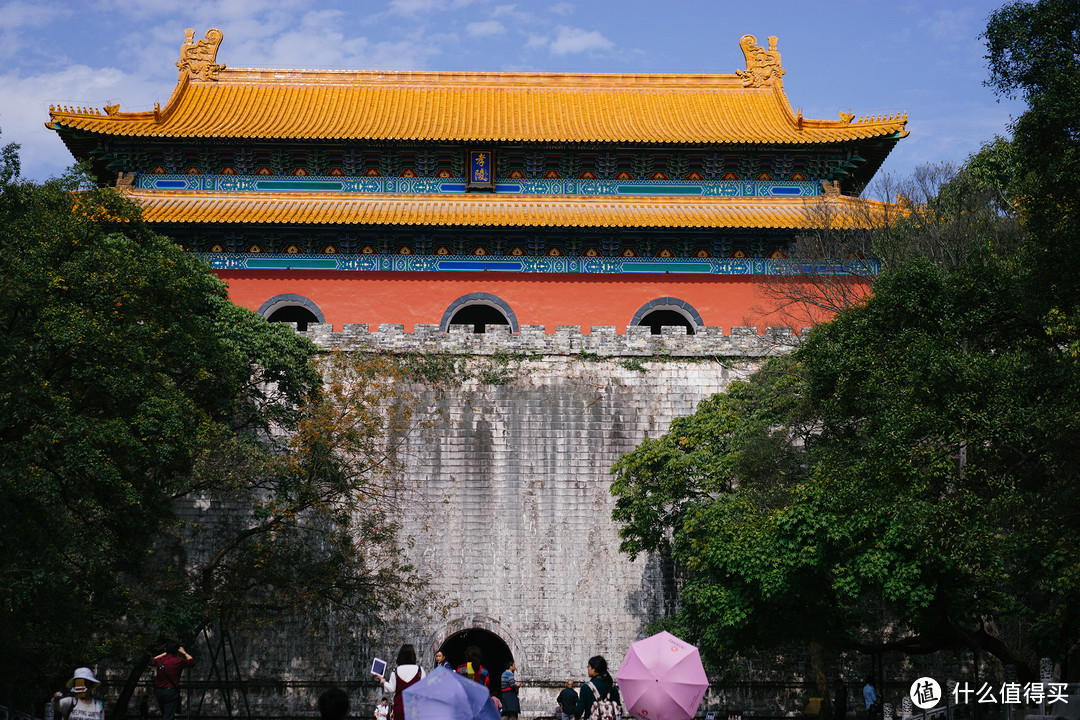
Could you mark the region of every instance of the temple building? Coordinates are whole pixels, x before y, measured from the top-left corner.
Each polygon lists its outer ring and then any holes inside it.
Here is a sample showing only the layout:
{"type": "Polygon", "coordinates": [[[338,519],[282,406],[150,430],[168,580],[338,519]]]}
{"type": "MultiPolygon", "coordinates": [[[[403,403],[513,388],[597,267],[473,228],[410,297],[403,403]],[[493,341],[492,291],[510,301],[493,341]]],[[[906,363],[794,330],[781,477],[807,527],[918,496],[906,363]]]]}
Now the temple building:
{"type": "MultiPolygon", "coordinates": [[[[296,322],[319,346],[457,354],[468,373],[422,389],[431,423],[402,439],[402,486],[411,490],[395,509],[409,560],[428,580],[417,606],[368,629],[329,613],[284,618],[236,640],[238,684],[256,718],[311,717],[316,690],[339,683],[357,700],[376,702],[378,691],[367,672],[372,654],[390,658],[402,642],[414,643],[426,667],[440,650],[456,664],[474,643],[491,669],[517,662],[523,720],[551,717],[554,698],[570,678],[582,681],[588,657],[604,654],[615,671],[628,646],[677,607],[679,576],[669,554],[652,553],[632,559],[620,552],[609,471],[623,453],[666,432],[674,418],[689,415],[701,400],[750,375],[765,357],[789,349],[790,328],[746,327],[761,301],[761,280],[791,268],[784,259],[794,238],[825,223],[855,229],[875,220],[858,194],[906,132],[906,115],[811,121],[789,105],[775,37],[764,48],[749,34],[740,40],[747,67],[729,75],[645,75],[228,69],[216,61],[222,32],[212,29],[199,41],[191,30],[180,54],[178,82],[168,102],[146,113],[52,107],[48,123],[78,159],[89,161],[101,184],[115,184],[142,205],[147,222],[203,258],[230,287],[231,299],[275,321],[296,322]]],[[[813,679],[801,647],[749,659],[737,685],[716,685],[705,700],[710,711],[744,710],[748,717],[801,717],[813,679]]],[[[210,498],[185,500],[177,513],[200,529],[186,550],[197,558],[220,510],[210,498]]],[[[862,660],[854,657],[829,671],[856,680],[862,660]]],[[[207,688],[219,683],[206,653],[197,672],[207,688]]],[[[753,324],[777,326],[765,312],[753,324]]]]}
{"type": "Polygon", "coordinates": [[[89,160],[102,184],[116,184],[143,206],[147,222],[205,260],[230,287],[231,299],[272,319],[306,323],[402,325],[403,329],[471,323],[479,333],[490,325],[576,327],[646,325],[681,325],[692,334],[704,327],[738,327],[761,302],[755,284],[775,270],[793,237],[816,222],[806,208],[823,202],[840,222],[859,224],[857,195],[906,131],[906,115],[812,120],[791,107],[782,87],[784,72],[774,37],[765,49],[749,34],[740,40],[747,67],[730,75],[417,72],[233,69],[216,62],[223,33],[212,28],[201,41],[189,30],[180,54],[178,83],[167,102],[146,113],[52,106],[48,122],[78,160],[89,160]]]}

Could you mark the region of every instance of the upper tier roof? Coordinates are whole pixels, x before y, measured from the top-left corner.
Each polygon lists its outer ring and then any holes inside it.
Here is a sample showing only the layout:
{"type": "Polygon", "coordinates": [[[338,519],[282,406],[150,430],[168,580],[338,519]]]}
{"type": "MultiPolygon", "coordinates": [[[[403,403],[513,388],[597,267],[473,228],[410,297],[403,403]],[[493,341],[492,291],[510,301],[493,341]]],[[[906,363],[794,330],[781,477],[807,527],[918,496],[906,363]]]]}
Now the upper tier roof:
{"type": "Polygon", "coordinates": [[[385,140],[431,142],[599,142],[661,144],[760,144],[801,145],[901,138],[906,134],[906,115],[860,118],[842,114],[838,121],[808,120],[793,110],[783,90],[781,62],[772,37],[769,51],[758,46],[751,35],[741,39],[748,69],[729,75],[424,72],[228,69],[215,63],[221,31],[211,30],[204,41],[192,42],[191,30],[182,50],[178,83],[165,107],[150,112],[122,113],[113,105],[102,110],[51,107],[48,126],[67,136],[71,131],[141,138],[229,138],[324,140],[385,140]]]}

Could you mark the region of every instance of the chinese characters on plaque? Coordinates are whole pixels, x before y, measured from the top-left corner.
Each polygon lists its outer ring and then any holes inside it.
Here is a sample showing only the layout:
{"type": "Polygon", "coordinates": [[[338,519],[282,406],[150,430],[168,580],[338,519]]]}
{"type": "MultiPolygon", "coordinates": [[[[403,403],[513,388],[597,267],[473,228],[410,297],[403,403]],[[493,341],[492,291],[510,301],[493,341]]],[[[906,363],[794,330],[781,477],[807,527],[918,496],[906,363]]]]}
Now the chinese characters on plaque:
{"type": "Polygon", "coordinates": [[[468,154],[469,158],[468,167],[468,176],[467,189],[486,189],[495,190],[494,175],[494,164],[493,151],[487,150],[470,150],[468,154]]]}

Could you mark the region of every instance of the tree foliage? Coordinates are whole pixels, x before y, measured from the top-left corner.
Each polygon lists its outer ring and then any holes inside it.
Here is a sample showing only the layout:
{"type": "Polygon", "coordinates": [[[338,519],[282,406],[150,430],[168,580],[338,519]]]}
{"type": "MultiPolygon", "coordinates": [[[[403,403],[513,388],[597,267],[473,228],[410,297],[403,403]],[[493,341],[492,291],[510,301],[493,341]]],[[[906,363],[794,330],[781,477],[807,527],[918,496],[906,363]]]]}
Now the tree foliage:
{"type": "Polygon", "coordinates": [[[231,626],[271,620],[290,610],[336,607],[372,623],[381,609],[398,604],[417,577],[398,557],[396,525],[385,513],[399,492],[396,447],[417,421],[416,402],[388,357],[333,355],[318,361],[315,347],[285,326],[271,323],[229,301],[226,287],[198,260],[143,225],[138,207],[109,189],[92,189],[79,171],[41,185],[19,180],[16,149],[8,145],[0,172],[0,580],[0,673],[13,694],[26,696],[68,675],[71,668],[105,658],[132,668],[132,687],[162,636],[190,642],[199,629],[219,619],[231,626]],[[193,522],[195,507],[211,508],[206,521],[193,522]]]}
{"type": "Polygon", "coordinates": [[[838,649],[928,651],[950,647],[977,647],[1028,669],[1037,652],[1062,658],[1079,627],[1077,578],[1072,560],[1080,550],[1077,495],[1072,468],[1078,460],[1080,374],[1042,330],[1025,317],[1016,278],[1000,266],[975,265],[949,274],[923,260],[880,279],[871,298],[816,329],[798,350],[769,364],[749,381],[702,402],[694,416],[674,422],[669,433],[624,455],[615,467],[616,520],[622,522],[623,549],[633,554],[668,548],[687,575],[674,625],[714,656],[798,639],[838,649]],[[1013,642],[1021,625],[1026,646],[1013,642]]]}
{"type": "MultiPolygon", "coordinates": [[[[1016,121],[1013,140],[994,139],[957,171],[928,168],[891,196],[903,210],[889,223],[859,238],[883,265],[869,295],[838,309],[836,318],[817,327],[798,349],[722,395],[704,400],[693,417],[676,421],[664,437],[643,443],[615,465],[616,511],[626,552],[670,551],[685,575],[677,612],[667,624],[699,643],[713,660],[741,650],[797,639],[837,649],[924,651],[946,648],[981,649],[1019,668],[1022,679],[1034,679],[1034,660],[1045,655],[1065,662],[1080,636],[1080,490],[1074,478],[1080,455],[1080,339],[1078,148],[1080,121],[1080,11],[1074,1],[1013,2],[992,15],[986,34],[992,84],[1001,92],[1024,94],[1029,110],[1016,121]]],[[[819,245],[836,249],[853,239],[850,233],[819,245]]]]}
{"type": "Polygon", "coordinates": [[[1074,357],[1080,357],[1080,283],[1076,283],[1076,270],[1080,265],[1080,185],[1077,181],[1080,171],[1080,7],[1070,0],[1040,0],[1036,2],[1011,2],[992,14],[984,36],[990,72],[989,86],[1008,97],[1022,96],[1028,108],[1013,124],[1013,149],[1017,171],[1010,185],[1021,220],[1033,239],[1024,256],[1026,292],[1041,311],[1044,324],[1059,341],[1070,346],[1074,357]]]}
{"type": "Polygon", "coordinates": [[[787,250],[788,258],[774,260],[778,273],[766,276],[757,284],[760,292],[768,301],[762,311],[795,327],[810,327],[865,299],[878,273],[890,273],[917,259],[925,259],[951,271],[980,258],[1008,256],[1016,252],[1024,237],[1010,189],[1017,167],[1013,143],[999,137],[984,145],[962,168],[939,163],[919,166],[909,178],[898,179],[890,175],[880,175],[868,190],[876,199],[862,201],[858,229],[837,221],[827,201],[807,207],[809,229],[798,235],[787,250]]]}

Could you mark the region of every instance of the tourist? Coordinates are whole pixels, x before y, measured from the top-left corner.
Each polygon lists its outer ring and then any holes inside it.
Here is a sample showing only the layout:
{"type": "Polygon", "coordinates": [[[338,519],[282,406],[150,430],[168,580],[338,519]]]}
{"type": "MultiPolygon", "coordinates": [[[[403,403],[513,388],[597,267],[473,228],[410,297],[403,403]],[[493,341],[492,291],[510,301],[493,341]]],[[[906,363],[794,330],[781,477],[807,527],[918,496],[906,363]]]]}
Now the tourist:
{"type": "Polygon", "coordinates": [[[557,702],[560,712],[560,716],[559,720],[571,720],[575,713],[578,700],[578,694],[574,689],[574,680],[567,680],[566,687],[562,689],[557,698],[557,702]]]}
{"type": "Polygon", "coordinates": [[[482,656],[480,648],[474,645],[466,647],[465,654],[466,662],[456,668],[456,672],[469,678],[485,686],[490,691],[492,690],[490,675],[488,671],[481,663],[482,656]]]}
{"type": "Polygon", "coordinates": [[[482,654],[479,646],[471,645],[466,648],[465,653],[466,662],[457,668],[456,672],[483,685],[488,691],[496,707],[501,710],[502,705],[501,700],[497,697],[495,689],[492,684],[490,674],[486,668],[481,664],[482,654]]]}
{"type": "Polygon", "coordinates": [[[418,665],[414,647],[410,644],[403,644],[398,652],[396,660],[396,667],[388,681],[380,675],[375,675],[382,683],[384,691],[392,694],[393,698],[391,720],[405,720],[402,692],[408,687],[418,682],[425,677],[425,671],[418,665]]]}
{"type": "Polygon", "coordinates": [[[866,677],[863,689],[863,696],[869,720],[877,720],[880,714],[880,702],[875,689],[873,676],[871,675],[866,677]]]}
{"type": "Polygon", "coordinates": [[[453,668],[450,663],[446,658],[443,652],[440,650],[435,653],[435,667],[443,667],[449,670],[453,671],[453,668]]]}
{"type": "Polygon", "coordinates": [[[318,699],[318,707],[322,720],[344,720],[348,717],[350,705],[346,692],[342,689],[338,687],[333,687],[323,692],[318,699]]]}
{"type": "Polygon", "coordinates": [[[619,696],[618,689],[608,671],[608,666],[604,657],[598,655],[589,659],[587,669],[590,680],[581,686],[578,702],[574,712],[576,718],[588,718],[593,704],[596,700],[608,699],[618,702],[619,696]]]}
{"type": "Polygon", "coordinates": [[[511,720],[516,720],[520,711],[518,692],[520,686],[516,681],[515,676],[516,666],[515,661],[511,660],[506,663],[506,668],[501,676],[501,694],[502,704],[501,715],[511,720]]]}
{"type": "Polygon", "coordinates": [[[176,641],[166,641],[165,646],[165,651],[152,659],[150,665],[155,668],[155,684],[154,693],[163,720],[173,720],[180,704],[180,681],[183,669],[194,666],[195,662],[194,658],[176,641]]]}
{"type": "Polygon", "coordinates": [[[384,696],[376,707],[374,713],[375,720],[388,720],[389,710],[387,699],[384,696]]]}
{"type": "Polygon", "coordinates": [[[56,692],[53,699],[54,714],[59,717],[64,717],[70,720],[104,720],[104,710],[102,701],[92,698],[93,692],[99,683],[89,668],[82,667],[76,670],[72,679],[67,682],[66,687],[72,694],[65,697],[63,692],[56,692]]]}

